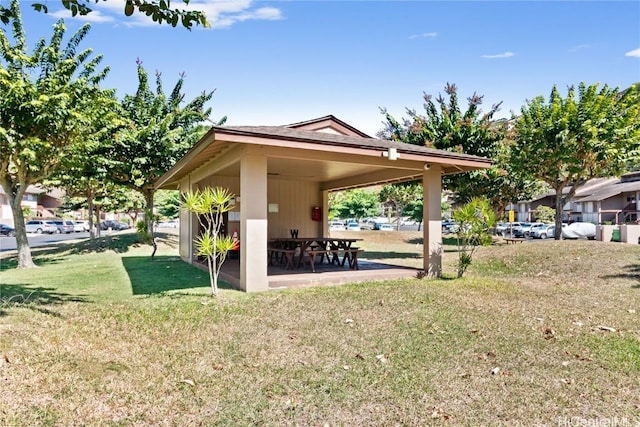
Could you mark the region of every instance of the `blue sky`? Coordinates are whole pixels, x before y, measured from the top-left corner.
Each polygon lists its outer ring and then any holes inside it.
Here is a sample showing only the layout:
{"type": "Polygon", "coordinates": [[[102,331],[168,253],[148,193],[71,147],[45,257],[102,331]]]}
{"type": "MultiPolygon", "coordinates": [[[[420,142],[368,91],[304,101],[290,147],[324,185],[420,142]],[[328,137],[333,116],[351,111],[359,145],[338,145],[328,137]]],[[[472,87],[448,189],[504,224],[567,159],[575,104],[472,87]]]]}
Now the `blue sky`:
{"type": "MultiPolygon", "coordinates": [[[[84,19],[64,18],[70,34],[88,19],[93,28],[81,46],[104,56],[103,64],[112,67],[104,86],[117,88],[119,97],[137,90],[136,61],[139,57],[150,74],[161,70],[165,89],[169,92],[182,72],[186,73],[185,88],[188,100],[204,90],[214,90],[212,119],[228,116],[228,125],[276,125],[292,123],[331,114],[373,136],[382,126],[381,106],[397,118],[405,117],[405,107],[422,111],[423,92],[437,96],[448,82],[457,84],[462,100],[475,92],[484,96],[483,109],[488,110],[493,103],[503,102],[499,117],[509,117],[512,111],[517,112],[527,99],[548,94],[555,83],[565,94],[567,85],[600,83],[623,88],[640,81],[640,2],[636,1],[472,1],[223,1],[191,0],[190,7],[205,10],[213,28],[187,30],[124,16],[120,0],[109,0],[84,19]]],[[[56,2],[49,2],[50,14],[33,13],[27,0],[22,5],[28,43],[33,46],[37,38],[50,35],[53,23],[66,12],[56,10],[56,2]]],[[[183,7],[179,0],[172,0],[172,5],[183,7]]]]}

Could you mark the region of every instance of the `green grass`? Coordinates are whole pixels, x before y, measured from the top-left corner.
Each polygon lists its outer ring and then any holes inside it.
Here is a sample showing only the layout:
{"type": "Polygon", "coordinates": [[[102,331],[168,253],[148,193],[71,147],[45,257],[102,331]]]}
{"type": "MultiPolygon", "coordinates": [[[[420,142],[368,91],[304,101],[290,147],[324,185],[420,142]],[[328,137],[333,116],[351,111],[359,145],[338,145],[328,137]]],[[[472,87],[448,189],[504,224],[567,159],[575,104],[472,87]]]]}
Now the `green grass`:
{"type": "MultiPolygon", "coordinates": [[[[640,306],[639,255],[636,246],[595,242],[551,242],[482,248],[466,277],[460,280],[405,280],[250,294],[223,288],[218,299],[210,298],[206,273],[176,260],[175,242],[167,236],[155,261],[148,258],[150,247],[137,244],[132,235],[115,241],[102,240],[96,252],[86,245],[36,253],[39,270],[19,271],[3,260],[0,321],[1,425],[354,425],[557,425],[559,417],[594,419],[626,418],[632,422],[640,421],[640,306]],[[616,332],[602,330],[601,326],[614,327],[616,332]],[[540,275],[540,262],[547,266],[540,275]]],[[[385,242],[395,253],[416,253],[416,242],[404,236],[395,243],[385,242]]],[[[378,241],[365,238],[365,253],[376,252],[379,260],[385,256],[378,241]]],[[[456,253],[445,253],[445,265],[451,265],[456,253]]],[[[397,262],[415,262],[413,256],[397,262]]]]}

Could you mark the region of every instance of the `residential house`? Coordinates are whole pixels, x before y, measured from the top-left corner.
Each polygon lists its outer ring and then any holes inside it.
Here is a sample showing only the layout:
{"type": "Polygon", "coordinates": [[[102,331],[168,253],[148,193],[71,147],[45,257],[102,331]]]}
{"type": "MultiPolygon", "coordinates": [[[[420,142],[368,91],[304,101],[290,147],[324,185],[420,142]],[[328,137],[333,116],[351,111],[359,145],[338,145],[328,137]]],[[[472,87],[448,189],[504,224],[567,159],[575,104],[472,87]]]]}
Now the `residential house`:
{"type": "MultiPolygon", "coordinates": [[[[591,222],[597,224],[609,222],[616,224],[637,221],[640,212],[636,202],[640,196],[640,171],[626,174],[619,178],[614,177],[602,178],[594,178],[578,188],[575,195],[571,201],[563,206],[563,222],[591,222]]],[[[532,221],[535,209],[539,206],[547,206],[555,209],[555,191],[552,190],[531,200],[519,202],[510,206],[516,209],[517,215],[517,221],[532,221]]],[[[563,191],[564,195],[570,191],[570,187],[566,187],[563,191]]]]}

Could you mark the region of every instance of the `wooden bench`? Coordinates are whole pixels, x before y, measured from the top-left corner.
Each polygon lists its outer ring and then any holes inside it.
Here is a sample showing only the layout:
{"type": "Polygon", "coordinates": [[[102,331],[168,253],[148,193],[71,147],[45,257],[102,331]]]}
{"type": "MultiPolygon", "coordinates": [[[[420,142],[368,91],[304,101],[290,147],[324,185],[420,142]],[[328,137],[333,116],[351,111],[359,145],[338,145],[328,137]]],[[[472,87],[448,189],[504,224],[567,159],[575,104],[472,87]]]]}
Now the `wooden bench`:
{"type": "Polygon", "coordinates": [[[507,238],[503,239],[508,243],[506,244],[512,244],[521,243],[527,240],[528,239],[520,238],[507,238]]]}
{"type": "Polygon", "coordinates": [[[296,251],[295,249],[289,249],[271,246],[268,248],[269,252],[269,265],[273,265],[273,258],[275,257],[278,262],[285,265],[286,270],[294,268],[294,258],[296,251]]]}
{"type": "Polygon", "coordinates": [[[327,249],[329,250],[323,249],[317,249],[313,248],[315,249],[310,249],[306,250],[302,257],[302,261],[306,266],[306,261],[308,260],[311,266],[312,271],[315,272],[316,256],[320,255],[319,263],[321,263],[325,255],[329,261],[329,254],[331,254],[336,250],[327,249]]]}
{"type": "Polygon", "coordinates": [[[341,265],[344,266],[346,260],[348,261],[350,269],[359,270],[358,261],[358,254],[364,250],[359,248],[355,248],[343,249],[344,254],[341,265]]]}
{"type": "Polygon", "coordinates": [[[349,267],[352,269],[359,270],[358,261],[358,254],[364,250],[357,248],[351,248],[347,249],[343,248],[339,249],[334,248],[332,249],[308,249],[305,253],[302,260],[306,266],[307,260],[311,266],[312,272],[315,272],[316,258],[319,254],[320,256],[318,263],[321,263],[324,257],[326,256],[328,263],[332,264],[336,263],[343,267],[348,260],[349,267]],[[341,262],[340,260],[340,253],[344,253],[341,262]]]}

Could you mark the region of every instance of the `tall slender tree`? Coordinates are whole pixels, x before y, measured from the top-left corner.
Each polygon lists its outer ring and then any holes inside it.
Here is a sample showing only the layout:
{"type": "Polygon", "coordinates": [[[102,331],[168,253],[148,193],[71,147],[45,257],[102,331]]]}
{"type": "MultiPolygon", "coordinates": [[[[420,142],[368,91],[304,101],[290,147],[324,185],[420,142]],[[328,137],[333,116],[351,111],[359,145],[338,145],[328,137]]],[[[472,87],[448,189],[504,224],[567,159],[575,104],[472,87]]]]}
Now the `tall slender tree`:
{"type": "Polygon", "coordinates": [[[445,150],[480,156],[491,159],[493,163],[490,168],[443,177],[443,186],[454,193],[456,202],[465,203],[476,197],[488,197],[496,213],[503,213],[505,206],[519,196],[525,196],[536,189],[531,178],[526,175],[526,170],[512,170],[507,162],[509,149],[508,138],[510,126],[508,120],[494,120],[495,114],[499,111],[501,103],[493,105],[487,113],[483,113],[481,109],[483,97],[474,93],[468,100],[468,109],[463,112],[459,104],[457,87],[453,84],[447,84],[445,90],[448,100],[440,94],[434,101],[432,95],[424,94],[424,112],[423,116],[414,110],[407,109],[408,118],[400,122],[383,109],[386,119],[385,127],[379,136],[393,140],[445,150]]]}
{"type": "MultiPolygon", "coordinates": [[[[114,183],[126,186],[141,193],[145,200],[147,229],[153,242],[154,185],[158,178],[173,166],[198,140],[206,130],[203,122],[209,119],[211,108],[205,108],[205,104],[212,98],[214,92],[204,92],[185,105],[182,90],[184,82],[183,73],[168,96],[164,92],[160,73],[156,72],[156,86],[154,91],[149,87],[148,74],[138,59],[138,77],[139,83],[137,91],[134,95],[126,95],[121,103],[124,112],[131,125],[119,133],[112,146],[105,154],[110,157],[110,178],[114,183]]],[[[215,124],[219,125],[227,121],[224,117],[215,124]]]]}
{"type": "Polygon", "coordinates": [[[82,26],[63,46],[65,31],[64,21],[60,20],[53,26],[53,34],[48,43],[41,38],[29,54],[25,32],[18,1],[14,0],[10,2],[12,37],[7,34],[4,27],[0,28],[0,120],[0,184],[8,197],[13,216],[17,243],[19,268],[34,267],[26,233],[21,205],[22,199],[29,185],[40,183],[53,174],[62,159],[86,141],[83,136],[90,127],[95,103],[103,97],[99,84],[108,72],[108,68],[98,70],[102,56],[91,57],[92,49],[78,51],[79,46],[89,31],[89,25],[82,26]]]}
{"type": "Polygon", "coordinates": [[[515,168],[530,171],[538,179],[549,185],[555,192],[555,207],[556,239],[560,239],[563,207],[572,200],[579,188],[590,179],[595,177],[619,175],[624,169],[630,159],[637,159],[640,152],[640,84],[636,84],[623,91],[605,85],[593,84],[588,86],[583,82],[576,87],[570,86],[565,98],[554,85],[547,102],[543,96],[538,96],[524,105],[516,122],[517,138],[512,150],[511,162],[515,168]]]}

